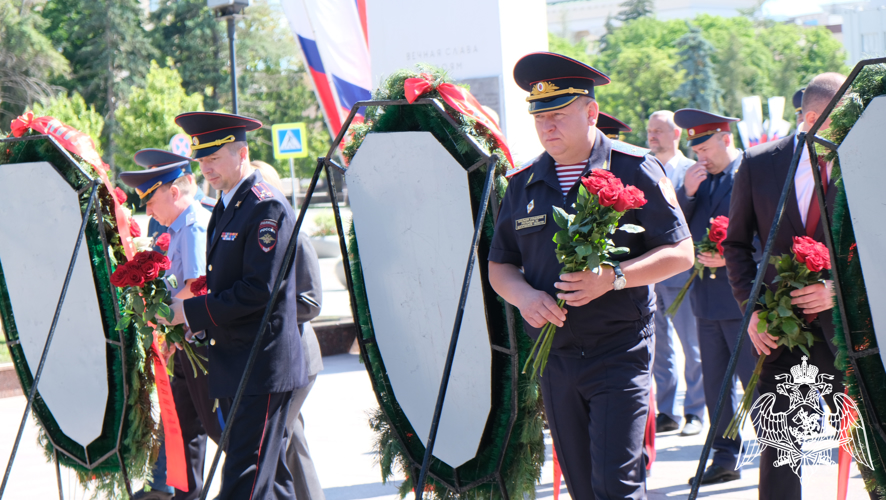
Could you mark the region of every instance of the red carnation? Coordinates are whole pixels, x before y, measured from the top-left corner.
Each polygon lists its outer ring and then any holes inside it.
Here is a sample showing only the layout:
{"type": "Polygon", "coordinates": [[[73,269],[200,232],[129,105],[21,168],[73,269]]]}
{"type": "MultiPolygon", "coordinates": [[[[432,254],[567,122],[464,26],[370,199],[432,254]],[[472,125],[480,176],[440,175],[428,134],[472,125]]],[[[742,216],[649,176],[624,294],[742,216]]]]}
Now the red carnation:
{"type": "Polygon", "coordinates": [[[647,201],[643,192],[634,186],[627,186],[621,192],[618,199],[613,208],[619,212],[624,212],[630,209],[637,209],[645,205],[647,201]]]}
{"type": "Polygon", "coordinates": [[[812,272],[819,272],[825,269],[831,269],[828,249],[825,245],[810,238],[805,237],[793,237],[794,242],[792,249],[798,262],[804,264],[812,272]]]}
{"type": "Polygon", "coordinates": [[[207,287],[206,276],[200,276],[191,283],[190,288],[191,293],[195,296],[202,296],[208,294],[207,287]]]}
{"type": "Polygon", "coordinates": [[[133,238],[140,237],[142,233],[140,228],[137,223],[133,218],[129,219],[130,230],[130,234],[133,238]]]}
{"type": "Polygon", "coordinates": [[[117,199],[118,203],[122,205],[126,203],[128,198],[126,193],[120,187],[116,187],[114,193],[115,198],[117,199]]]}
{"type": "Polygon", "coordinates": [[[621,181],[618,179],[611,179],[608,184],[597,193],[600,205],[607,207],[613,206],[618,200],[624,188],[621,181]]]}
{"type": "Polygon", "coordinates": [[[162,252],[167,252],[169,247],[170,241],[170,236],[167,232],[158,237],[155,243],[156,246],[159,247],[162,252]]]}

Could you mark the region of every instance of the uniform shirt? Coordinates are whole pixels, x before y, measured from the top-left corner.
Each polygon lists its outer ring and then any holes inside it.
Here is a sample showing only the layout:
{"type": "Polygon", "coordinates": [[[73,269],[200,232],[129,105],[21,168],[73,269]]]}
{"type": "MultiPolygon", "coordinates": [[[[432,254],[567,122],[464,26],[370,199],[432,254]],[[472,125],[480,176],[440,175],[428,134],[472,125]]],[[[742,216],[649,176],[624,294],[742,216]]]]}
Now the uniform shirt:
{"type": "MultiPolygon", "coordinates": [[[[194,194],[194,201],[198,202],[201,207],[211,214],[212,211],[216,203],[216,199],[206,196],[199,187],[194,194]]],[[[163,225],[158,222],[154,218],[150,218],[148,225],[148,236],[154,239],[155,243],[160,236],[168,231],[168,227],[163,225]]],[[[155,244],[155,245],[152,250],[162,253],[164,252],[155,244]]]]}
{"type": "MultiPolygon", "coordinates": [[[[811,168],[811,164],[807,147],[803,143],[801,155],[794,179],[796,197],[801,220],[804,226],[805,226],[809,208],[815,192],[815,182],[811,168]]],[[[832,165],[829,162],[827,166],[828,179],[830,179],[832,165]]],[[[797,148],[797,136],[794,134],[794,147],[797,148]]]]}
{"type": "Polygon", "coordinates": [[[197,278],[205,274],[206,250],[206,230],[211,214],[198,203],[193,201],[175,220],[168,228],[170,239],[167,255],[171,262],[171,266],[167,275],[175,276],[178,287],[173,287],[167,280],[167,285],[173,297],[185,288],[187,280],[197,278]]]}
{"type": "Polygon", "coordinates": [[[242,178],[234,187],[227,192],[223,193],[221,200],[223,204],[222,207],[225,208],[230,204],[231,200],[239,188],[244,182],[248,177],[248,175],[242,178]]]}
{"type": "MultiPolygon", "coordinates": [[[[511,177],[495,226],[495,232],[488,259],[494,262],[511,264],[522,268],[528,284],[555,297],[558,291],[553,284],[558,281],[562,267],[556,260],[553,236],[559,229],[552,219],[553,206],[561,207],[569,213],[573,213],[578,190],[577,184],[563,196],[551,156],[544,152],[528,166],[511,177]],[[516,229],[519,220],[521,229],[516,229]]],[[[598,131],[595,144],[583,176],[592,168],[607,167],[626,184],[633,185],[642,190],[648,202],[642,209],[628,211],[621,219],[622,224],[638,224],[646,229],[637,235],[618,230],[612,237],[616,246],[629,247],[630,253],[612,257],[620,261],[635,258],[659,246],[673,244],[688,238],[690,234],[676,200],[676,195],[659,162],[643,150],[624,143],[611,141],[598,131]]],[[[552,351],[565,356],[590,357],[600,353],[598,347],[633,342],[653,334],[652,314],[655,309],[655,296],[651,286],[633,287],[630,282],[622,291],[610,291],[586,305],[578,307],[567,306],[568,312],[566,322],[555,336],[552,351]]],[[[524,323],[524,328],[530,337],[537,338],[541,330],[524,323]]]]}

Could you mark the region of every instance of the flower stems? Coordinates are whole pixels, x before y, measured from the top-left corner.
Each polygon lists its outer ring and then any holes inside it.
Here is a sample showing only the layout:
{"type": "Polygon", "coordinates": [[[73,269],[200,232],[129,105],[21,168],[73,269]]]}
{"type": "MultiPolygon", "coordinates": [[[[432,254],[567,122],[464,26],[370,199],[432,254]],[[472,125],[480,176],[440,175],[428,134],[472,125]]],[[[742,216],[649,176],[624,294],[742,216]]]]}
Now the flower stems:
{"type": "Polygon", "coordinates": [[[678,294],[675,299],[665,312],[666,316],[673,318],[679,309],[692,283],[704,266],[697,262],[696,263],[693,272],[678,294]]]}
{"type": "MultiPolygon", "coordinates": [[[[554,337],[557,327],[552,323],[549,322],[544,325],[538,338],[530,351],[522,371],[525,375],[531,364],[531,378],[535,378],[542,375],[547,363],[548,358],[553,342],[554,337]]],[[[560,299],[557,303],[560,309],[564,306],[565,300],[560,299]]]]}
{"type": "Polygon", "coordinates": [[[741,428],[750,411],[753,400],[753,393],[759,379],[764,361],[766,357],[765,355],[760,355],[748,385],[744,390],[745,391],[738,408],[725,432],[723,436],[730,439],[736,439],[741,428]]]}

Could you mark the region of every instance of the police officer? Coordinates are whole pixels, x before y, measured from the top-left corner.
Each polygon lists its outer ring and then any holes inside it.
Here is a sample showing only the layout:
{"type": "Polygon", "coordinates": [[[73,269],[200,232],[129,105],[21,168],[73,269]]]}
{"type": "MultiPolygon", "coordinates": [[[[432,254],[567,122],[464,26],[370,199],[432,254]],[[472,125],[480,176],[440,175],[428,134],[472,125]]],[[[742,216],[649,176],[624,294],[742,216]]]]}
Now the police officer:
{"type": "MultiPolygon", "coordinates": [[[[199,190],[193,180],[190,168],[191,159],[158,149],[147,149],[137,152],[134,158],[137,164],[147,167],[144,171],[121,172],[120,179],[135,189],[152,220],[171,235],[167,254],[172,264],[167,276],[176,276],[175,287],[171,282],[167,284],[172,295],[181,299],[192,297],[190,284],[205,273],[206,245],[206,230],[211,214],[194,196],[199,190]]],[[[207,376],[199,370],[195,376],[184,353],[179,351],[174,354],[173,376],[170,382],[188,461],[188,491],[174,490],[166,484],[165,441],[161,442],[161,450],[152,472],[153,479],[148,490],[137,493],[134,500],[161,500],[172,498],[179,500],[191,500],[199,497],[202,489],[207,434],[217,443],[221,432],[218,420],[213,412],[213,400],[209,398],[207,376]]],[[[195,353],[205,357],[207,348],[203,346],[194,346],[195,353]]]]}
{"type": "MultiPolygon", "coordinates": [[[[676,193],[695,241],[701,241],[705,236],[713,218],[728,215],[734,178],[742,159],[740,151],[734,147],[730,123],[739,120],[694,109],[681,109],[675,113],[674,120],[677,125],[687,130],[689,145],[698,157],[698,162],[687,170],[683,185],[676,193]]],[[[707,269],[696,278],[691,290],[692,311],[696,318],[702,364],[704,387],[709,416],[714,410],[729,361],[735,349],[735,342],[742,323],[742,312],[734,298],[725,271],[725,259],[718,253],[697,254],[698,262],[718,271],[714,278],[707,269]]],[[[712,484],[740,479],[740,472],[735,470],[741,440],[722,437],[734,414],[737,403],[737,384],[734,376],[726,398],[730,403],[720,417],[713,446],[714,452],[712,463],[705,471],[701,479],[701,484],[712,484]]],[[[755,363],[749,343],[745,343],[739,356],[737,373],[744,386],[748,385],[755,363]]]]}
{"type": "Polygon", "coordinates": [[[192,148],[205,178],[214,188],[223,193],[212,214],[208,228],[207,261],[207,295],[174,302],[175,321],[187,323],[192,331],[205,331],[209,342],[209,396],[220,400],[221,419],[229,423],[231,406],[279,271],[286,274],[260,346],[258,357],[249,378],[230,433],[219,498],[223,500],[294,498],[292,478],[285,459],[286,419],[293,390],[307,384],[307,375],[297,328],[295,274],[292,266],[279,270],[294,229],[295,215],[282,193],[263,181],[261,175],[250,166],[245,134],[262,126],[258,120],[224,113],[192,112],[176,116],[176,123],[192,137],[192,148]]]}
{"type": "Polygon", "coordinates": [[[632,130],[628,125],[612,116],[602,112],[599,112],[596,128],[608,138],[614,140],[620,140],[620,132],[631,132],[632,130]]]}
{"type": "MultiPolygon", "coordinates": [[[[196,184],[191,166],[191,159],[187,157],[182,156],[159,149],[141,149],[134,157],[136,164],[146,168],[156,168],[169,165],[172,163],[181,163],[181,157],[190,161],[182,165],[182,170],[189,178],[194,187],[194,201],[198,202],[204,209],[211,213],[216,202],[214,198],[207,196],[196,184]]],[[[157,219],[152,217],[149,221],[147,235],[156,241],[163,234],[167,232],[167,226],[162,225],[157,219]]],[[[154,251],[161,251],[155,244],[154,251]]]]}
{"type": "Polygon", "coordinates": [[[651,284],[689,268],[693,261],[692,244],[672,187],[658,162],[634,146],[612,141],[596,129],[599,108],[594,98],[594,86],[608,84],[610,78],[589,66],[556,53],[534,53],[523,57],[513,69],[517,84],[529,93],[529,109],[545,152],[511,177],[497,220],[489,257],[489,280],[497,293],[520,310],[527,334],[535,339],[548,320],[558,327],[546,368],[539,380],[555,446],[571,496],[577,499],[608,498],[645,498],[645,468],[642,451],[650,388],[649,364],[652,346],[654,298],[651,284]],[[594,168],[607,168],[624,182],[642,189],[648,202],[642,209],[628,211],[621,221],[644,226],[645,232],[634,234],[619,231],[612,236],[616,244],[631,249],[614,269],[605,265],[596,273],[590,270],[561,276],[552,238],[558,228],[550,218],[554,206],[573,213],[578,189],[573,166],[580,165],[580,175],[594,168]],[[557,307],[557,298],[567,301],[564,308],[557,307]]]}

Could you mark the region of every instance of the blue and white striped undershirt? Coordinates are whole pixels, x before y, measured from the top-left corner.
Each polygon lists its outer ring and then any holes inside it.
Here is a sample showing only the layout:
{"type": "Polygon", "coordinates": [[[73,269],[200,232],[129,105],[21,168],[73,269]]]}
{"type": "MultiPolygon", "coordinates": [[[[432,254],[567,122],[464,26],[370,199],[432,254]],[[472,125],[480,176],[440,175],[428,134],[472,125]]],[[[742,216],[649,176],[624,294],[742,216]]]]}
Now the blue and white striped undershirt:
{"type": "Polygon", "coordinates": [[[555,168],[560,185],[562,193],[565,196],[571,188],[578,180],[582,172],[587,165],[587,161],[576,164],[565,164],[555,163],[555,168]]]}

